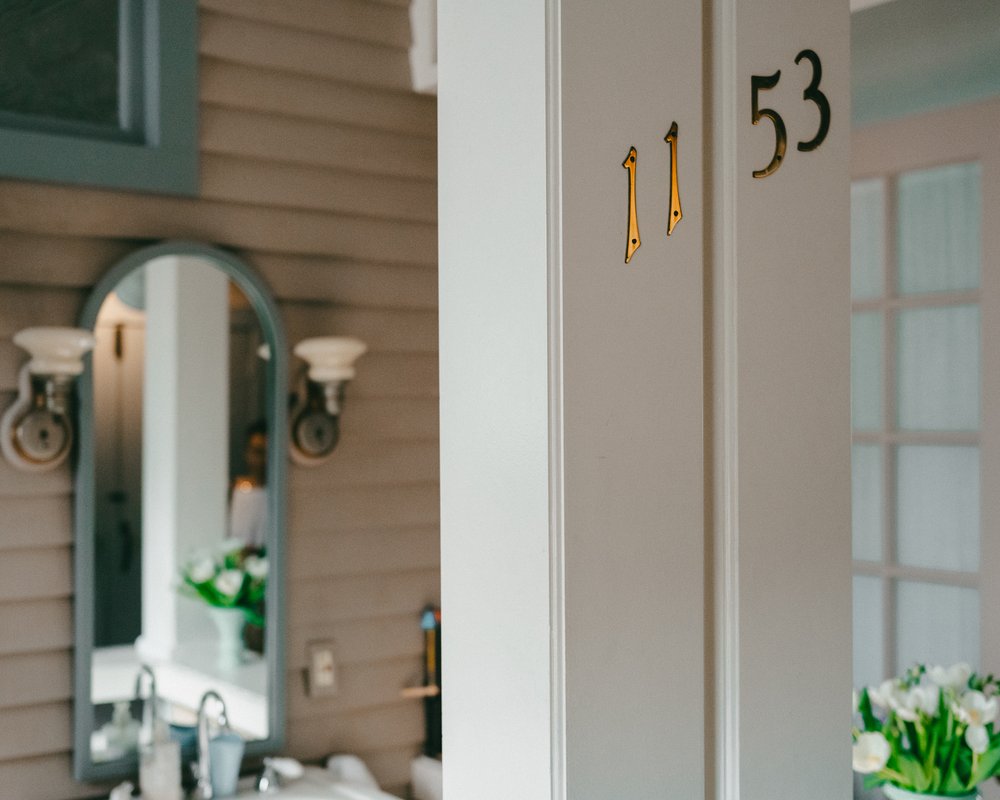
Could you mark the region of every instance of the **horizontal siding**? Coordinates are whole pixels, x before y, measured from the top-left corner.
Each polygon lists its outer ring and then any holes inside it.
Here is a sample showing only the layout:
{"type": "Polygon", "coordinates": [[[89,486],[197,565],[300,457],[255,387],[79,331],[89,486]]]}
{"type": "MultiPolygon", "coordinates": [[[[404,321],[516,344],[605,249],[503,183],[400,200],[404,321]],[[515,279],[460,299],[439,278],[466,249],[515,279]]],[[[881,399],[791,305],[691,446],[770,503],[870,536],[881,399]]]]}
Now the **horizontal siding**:
{"type": "Polygon", "coordinates": [[[395,526],[436,525],[440,522],[436,483],[430,483],[395,486],[391,488],[381,487],[347,488],[325,495],[312,490],[299,492],[293,481],[290,496],[289,511],[290,525],[297,531],[311,535],[336,528],[350,530],[374,529],[395,526]]]}
{"type": "Polygon", "coordinates": [[[326,211],[404,221],[433,223],[436,217],[434,187],[430,181],[361,174],[330,169],[317,169],[313,166],[246,160],[228,156],[206,155],[201,164],[202,195],[209,199],[266,206],[326,211]]]}
{"type": "Polygon", "coordinates": [[[336,725],[331,725],[328,719],[321,717],[299,717],[289,733],[289,747],[295,752],[301,753],[303,758],[320,758],[330,753],[374,751],[400,748],[422,739],[424,728],[423,715],[419,704],[403,701],[396,705],[382,706],[361,711],[338,714],[336,725]]]}
{"type": "MultiPolygon", "coordinates": [[[[201,0],[201,191],[188,199],[0,179],[0,403],[10,403],[24,354],[10,342],[16,330],[35,324],[75,324],[89,290],[112,264],[136,248],[167,238],[196,239],[231,249],[255,268],[273,291],[291,341],[319,334],[359,335],[370,347],[347,391],[341,443],[333,459],[316,468],[289,467],[287,674],[289,755],[310,759],[345,750],[363,756],[384,786],[401,795],[423,735],[422,704],[400,698],[400,689],[419,679],[423,638],[418,624],[421,607],[439,598],[436,208],[436,103],[409,90],[407,0],[201,0]],[[304,678],[309,642],[333,639],[340,683],[335,695],[309,698],[304,678]]],[[[19,473],[0,458],[0,707],[0,796],[31,800],[59,800],[106,795],[106,787],[79,785],[71,779],[73,473],[66,466],[44,474],[19,473]]]]}
{"type": "Polygon", "coordinates": [[[405,177],[431,182],[436,174],[434,140],[412,137],[405,134],[289,117],[257,111],[246,111],[203,103],[201,125],[201,147],[205,154],[224,154],[254,159],[342,169],[363,175],[405,177]]]}
{"type": "Polygon", "coordinates": [[[335,531],[331,533],[297,538],[291,545],[289,555],[289,569],[301,580],[375,575],[397,571],[420,570],[435,571],[439,566],[439,540],[436,526],[354,532],[335,531]]]}
{"type": "Polygon", "coordinates": [[[407,9],[356,0],[301,0],[293,4],[275,3],[271,0],[202,0],[200,7],[225,14],[305,31],[314,34],[326,34],[400,48],[408,48],[411,40],[407,9]]]}
{"type": "Polygon", "coordinates": [[[129,239],[195,239],[268,252],[332,255],[365,260],[431,265],[436,261],[436,231],[433,225],[330,214],[322,212],[260,207],[230,203],[159,196],[132,196],[106,191],[0,181],[0,227],[42,234],[111,237],[117,232],[129,239]]]}
{"type": "MultiPolygon", "coordinates": [[[[390,316],[381,311],[312,303],[281,303],[289,340],[294,342],[306,337],[328,334],[332,331],[348,333],[361,339],[367,344],[370,353],[385,353],[411,355],[423,357],[429,355],[436,361],[437,345],[437,314],[433,311],[397,311],[390,316]]],[[[366,355],[358,363],[360,369],[367,361],[366,355]]]]}
{"type": "MultiPolygon", "coordinates": [[[[301,493],[332,487],[389,487],[415,481],[428,484],[436,483],[439,473],[439,448],[436,440],[431,437],[424,440],[409,439],[399,441],[374,439],[353,434],[345,438],[338,446],[339,457],[315,468],[294,468],[294,491],[301,493]]],[[[354,427],[358,424],[357,409],[352,406],[349,413],[354,427]]]]}
{"type": "Polygon", "coordinates": [[[3,254],[1,274],[5,291],[17,286],[44,287],[50,286],[89,289],[100,277],[109,266],[146,242],[140,241],[95,239],[83,236],[68,236],[64,231],[38,235],[25,230],[10,229],[0,225],[0,250],[3,254]]]}
{"type": "MultiPolygon", "coordinates": [[[[416,668],[419,664],[423,645],[423,637],[415,615],[408,611],[403,614],[365,618],[338,619],[324,619],[316,623],[310,623],[305,620],[295,620],[286,639],[288,668],[294,672],[301,672],[308,664],[308,646],[310,642],[331,640],[335,641],[337,662],[341,666],[349,664],[370,664],[375,662],[410,658],[416,668]]],[[[396,700],[397,694],[386,695],[385,701],[396,700]]]]}
{"type": "Polygon", "coordinates": [[[30,285],[0,287],[0,337],[10,337],[23,328],[38,324],[38,319],[45,319],[49,325],[75,325],[86,296],[83,290],[30,285]]]}
{"type": "Polygon", "coordinates": [[[202,54],[221,60],[352,83],[373,88],[411,91],[407,48],[391,47],[299,29],[272,25],[235,16],[224,15],[213,11],[204,11],[200,17],[201,31],[200,50],[202,54]]]}
{"type": "MultiPolygon", "coordinates": [[[[72,543],[72,500],[70,494],[68,471],[60,470],[51,474],[51,480],[65,482],[65,494],[35,496],[0,492],[3,513],[0,519],[0,558],[6,558],[5,551],[24,548],[67,546],[72,543]]],[[[20,477],[25,474],[10,469],[6,471],[0,470],[0,477],[16,475],[20,477]]]]}
{"type": "Polygon", "coordinates": [[[4,763],[0,767],[3,783],[3,790],[10,793],[3,796],[7,800],[48,800],[87,797],[107,798],[111,785],[104,786],[100,785],[84,786],[71,780],[72,769],[70,752],[66,751],[54,754],[22,759],[4,763]]]}
{"type": "Polygon", "coordinates": [[[339,259],[253,252],[244,251],[243,255],[259,270],[279,298],[291,300],[296,299],[314,302],[327,301],[359,307],[378,308],[385,310],[419,309],[437,311],[437,270],[382,264],[362,263],[339,259]]]}
{"type": "Polygon", "coordinates": [[[0,551],[0,602],[66,597],[72,593],[72,554],[68,546],[34,549],[0,551]]]}
{"type": "MultiPolygon", "coordinates": [[[[4,631],[4,635],[0,640],[0,655],[31,653],[70,648],[72,644],[72,607],[69,599],[48,599],[31,601],[0,603],[0,630],[4,631]]],[[[53,591],[65,590],[65,594],[69,595],[69,586],[53,587],[53,591]]]]}
{"type": "MultiPolygon", "coordinates": [[[[68,495],[73,487],[69,466],[65,465],[43,473],[27,473],[16,469],[4,459],[0,458],[0,502],[4,503],[3,513],[0,517],[0,530],[7,530],[33,524],[29,514],[37,513],[45,503],[51,502],[51,498],[68,495]],[[44,501],[31,505],[18,505],[16,501],[30,498],[44,501]],[[8,501],[10,501],[10,513],[8,513],[8,501]]],[[[4,390],[0,390],[0,403],[6,409],[14,400],[13,383],[4,390]]],[[[6,371],[8,376],[15,375],[16,364],[6,371]]],[[[51,519],[46,512],[44,519],[51,519]]],[[[55,509],[47,509],[50,514],[55,509]]],[[[68,507],[69,498],[65,499],[68,507]]]]}
{"type": "Polygon", "coordinates": [[[285,72],[281,73],[259,67],[206,58],[200,89],[201,101],[212,106],[255,111],[301,119],[338,123],[380,131],[386,131],[433,139],[436,134],[436,105],[433,99],[423,95],[374,90],[368,87],[285,72]]]}
{"type": "Polygon", "coordinates": [[[4,677],[0,683],[0,709],[64,702],[68,702],[72,696],[72,652],[67,650],[15,655],[0,658],[0,674],[4,677]]]}

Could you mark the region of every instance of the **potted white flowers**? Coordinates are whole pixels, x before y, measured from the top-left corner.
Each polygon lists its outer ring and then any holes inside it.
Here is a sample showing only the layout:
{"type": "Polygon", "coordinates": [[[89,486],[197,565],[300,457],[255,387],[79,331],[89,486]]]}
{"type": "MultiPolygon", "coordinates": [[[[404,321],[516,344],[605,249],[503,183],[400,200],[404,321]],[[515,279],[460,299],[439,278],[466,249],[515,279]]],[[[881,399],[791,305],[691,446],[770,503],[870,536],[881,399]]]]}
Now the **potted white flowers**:
{"type": "Polygon", "coordinates": [[[854,709],[862,724],[853,731],[853,769],[865,775],[865,788],[880,786],[889,800],[908,800],[919,797],[977,798],[977,785],[1000,772],[1000,733],[994,729],[1000,713],[999,685],[992,675],[980,677],[967,664],[961,663],[949,667],[916,665],[900,677],[886,680],[878,687],[870,687],[855,694],[854,709]]]}
{"type": "Polygon", "coordinates": [[[218,664],[220,668],[229,669],[240,663],[242,651],[242,635],[244,624],[248,622],[259,627],[264,626],[263,607],[266,590],[268,562],[264,554],[247,551],[239,541],[224,542],[213,554],[204,553],[191,559],[182,569],[180,591],[188,596],[201,600],[209,606],[209,614],[219,631],[218,664]]]}

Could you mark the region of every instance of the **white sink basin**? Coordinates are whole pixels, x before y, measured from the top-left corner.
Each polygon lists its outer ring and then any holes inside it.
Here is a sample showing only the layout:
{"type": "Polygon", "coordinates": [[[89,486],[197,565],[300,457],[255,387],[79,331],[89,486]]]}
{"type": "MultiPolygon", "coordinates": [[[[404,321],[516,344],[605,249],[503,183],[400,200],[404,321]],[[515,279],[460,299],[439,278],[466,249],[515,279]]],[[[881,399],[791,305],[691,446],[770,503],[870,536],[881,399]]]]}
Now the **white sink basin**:
{"type": "Polygon", "coordinates": [[[335,779],[327,770],[315,767],[306,767],[302,778],[286,782],[277,792],[260,795],[254,788],[252,780],[247,782],[241,782],[241,787],[245,787],[236,797],[240,800],[266,800],[270,798],[277,800],[399,800],[399,798],[376,789],[362,787],[335,779]]]}

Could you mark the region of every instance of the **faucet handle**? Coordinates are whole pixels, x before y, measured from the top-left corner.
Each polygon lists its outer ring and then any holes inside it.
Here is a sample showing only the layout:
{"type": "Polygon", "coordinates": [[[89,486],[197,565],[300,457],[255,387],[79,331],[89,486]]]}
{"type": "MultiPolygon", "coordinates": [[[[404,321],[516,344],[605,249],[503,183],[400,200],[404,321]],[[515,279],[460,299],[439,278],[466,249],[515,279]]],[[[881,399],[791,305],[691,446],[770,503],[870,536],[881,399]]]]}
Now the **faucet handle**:
{"type": "Polygon", "coordinates": [[[304,769],[301,763],[292,758],[268,757],[263,760],[263,769],[256,783],[257,791],[262,794],[271,793],[278,791],[282,779],[295,780],[304,776],[304,769]]]}
{"type": "Polygon", "coordinates": [[[278,791],[280,786],[279,781],[278,774],[269,759],[265,759],[263,768],[261,773],[258,777],[255,785],[258,793],[263,794],[274,793],[278,791]]]}

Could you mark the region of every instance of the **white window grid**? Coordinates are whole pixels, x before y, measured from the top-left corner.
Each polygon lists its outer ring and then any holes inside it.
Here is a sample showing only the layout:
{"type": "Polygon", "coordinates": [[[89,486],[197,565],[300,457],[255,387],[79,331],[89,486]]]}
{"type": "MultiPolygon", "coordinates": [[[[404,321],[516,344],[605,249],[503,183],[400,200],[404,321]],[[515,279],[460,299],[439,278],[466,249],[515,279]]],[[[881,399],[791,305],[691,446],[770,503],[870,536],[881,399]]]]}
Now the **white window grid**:
{"type": "Polygon", "coordinates": [[[882,321],[882,416],[879,430],[852,430],[852,445],[877,445],[881,450],[882,480],[881,552],[879,561],[853,559],[853,575],[879,578],[882,601],[882,668],[886,677],[899,673],[910,665],[897,664],[897,586],[904,581],[967,588],[979,591],[981,583],[980,572],[937,569],[900,564],[897,555],[897,451],[899,447],[912,445],[953,446],[981,446],[980,431],[908,431],[898,429],[897,376],[897,315],[906,310],[981,305],[980,289],[900,295],[898,288],[897,219],[898,180],[902,172],[877,176],[883,185],[884,219],[884,254],[882,295],[872,298],[852,299],[852,315],[861,312],[878,312],[882,321]]]}

